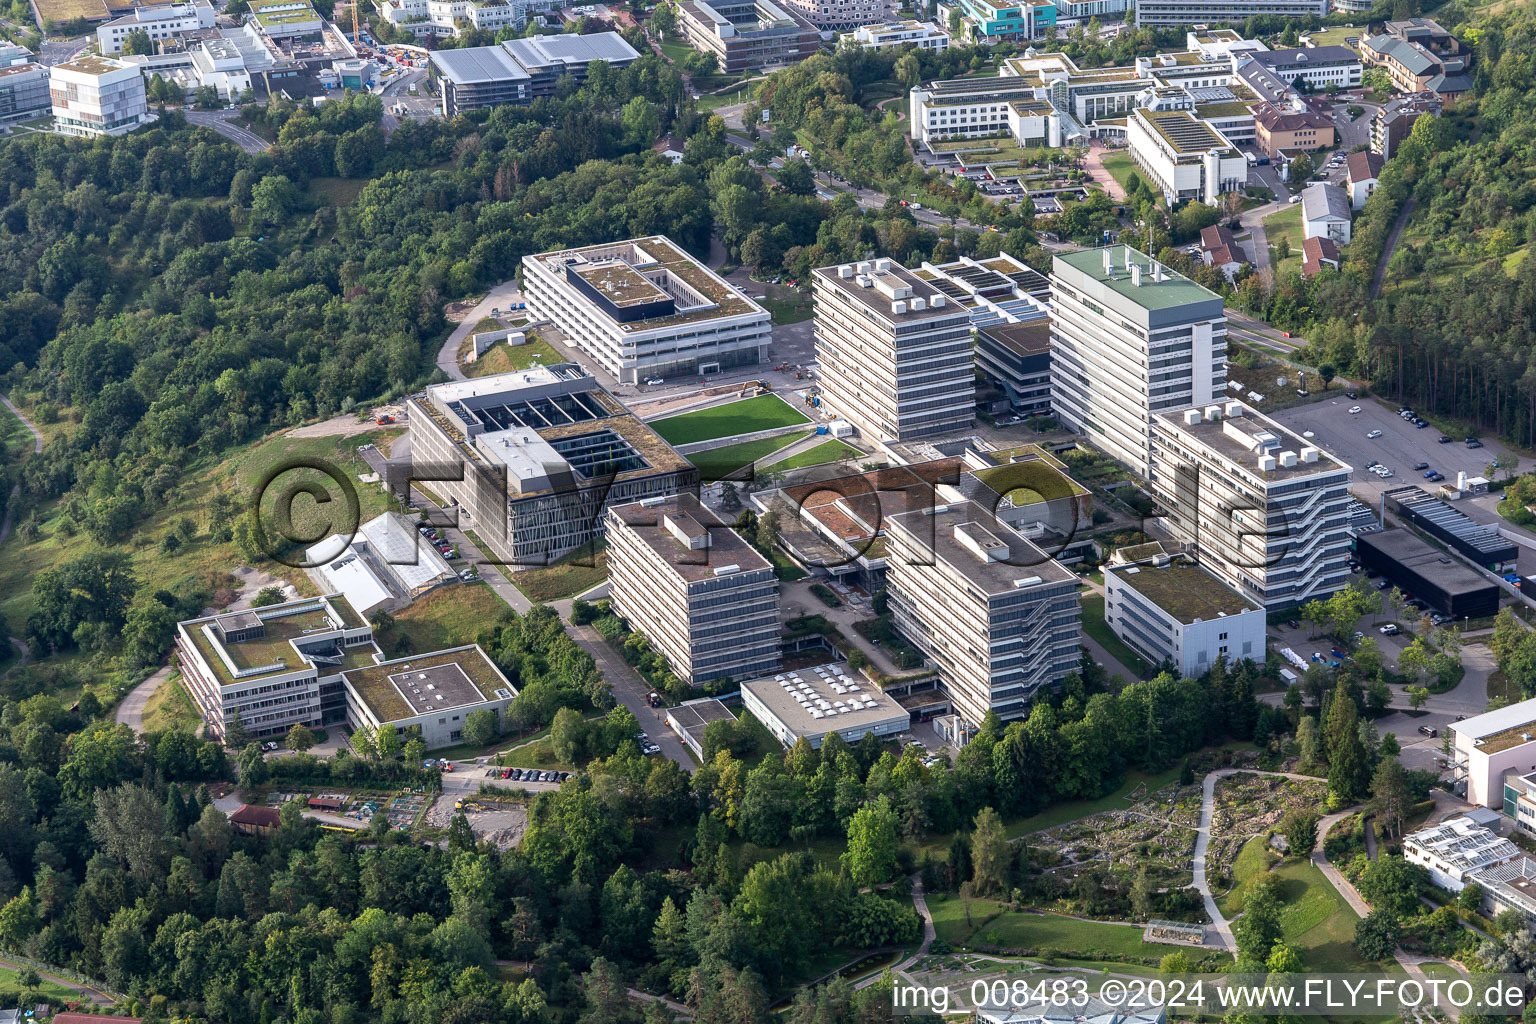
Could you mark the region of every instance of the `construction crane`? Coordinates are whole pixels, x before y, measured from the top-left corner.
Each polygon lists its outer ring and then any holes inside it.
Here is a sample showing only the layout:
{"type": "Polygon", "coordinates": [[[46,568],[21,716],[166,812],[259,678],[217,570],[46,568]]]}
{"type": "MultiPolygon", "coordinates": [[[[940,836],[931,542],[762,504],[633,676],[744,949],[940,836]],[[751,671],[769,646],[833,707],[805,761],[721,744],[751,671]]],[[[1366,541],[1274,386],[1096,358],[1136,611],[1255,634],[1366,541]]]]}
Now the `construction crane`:
{"type": "Polygon", "coordinates": [[[352,12],[352,39],[355,48],[360,44],[359,15],[358,11],[360,0],[348,0],[343,3],[337,3],[333,9],[333,17],[337,11],[350,7],[352,12]]]}

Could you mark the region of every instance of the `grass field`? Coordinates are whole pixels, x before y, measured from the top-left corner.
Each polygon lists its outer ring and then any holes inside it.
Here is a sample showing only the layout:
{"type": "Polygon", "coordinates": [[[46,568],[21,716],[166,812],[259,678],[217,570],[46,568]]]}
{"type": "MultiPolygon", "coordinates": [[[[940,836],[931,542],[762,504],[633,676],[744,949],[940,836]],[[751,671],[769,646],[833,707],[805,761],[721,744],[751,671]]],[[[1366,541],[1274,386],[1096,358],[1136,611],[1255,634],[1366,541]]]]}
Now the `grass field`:
{"type": "Polygon", "coordinates": [[[508,571],[506,575],[523,594],[536,603],[545,603],[576,596],[602,583],[607,578],[606,553],[600,541],[594,545],[585,545],[550,566],[526,569],[515,572],[508,571]]]}
{"type": "Polygon", "coordinates": [[[463,364],[463,370],[468,377],[475,378],[524,369],[536,365],[548,365],[564,361],[564,357],[549,344],[541,340],[534,340],[515,346],[500,342],[485,351],[476,361],[463,364]]]}
{"type": "Polygon", "coordinates": [[[758,301],[759,305],[770,312],[772,323],[781,325],[800,322],[810,319],[814,311],[811,297],[787,299],[765,298],[758,301]]]}
{"type": "MultiPolygon", "coordinates": [[[[21,994],[20,971],[9,968],[0,968],[0,1000],[11,1006],[17,1005],[21,994]]],[[[62,1001],[72,1001],[80,998],[80,993],[57,983],[46,979],[41,979],[41,984],[31,991],[40,997],[56,999],[62,1001]]]]}
{"type": "Polygon", "coordinates": [[[1127,189],[1129,177],[1132,173],[1139,173],[1133,159],[1127,151],[1122,150],[1104,155],[1101,162],[1104,168],[1123,189],[1127,189]]]}
{"type": "Polygon", "coordinates": [[[768,394],[649,422],[650,426],[670,444],[681,445],[809,422],[806,417],[776,395],[768,394]]]}
{"type": "Polygon", "coordinates": [[[1104,598],[1096,594],[1085,594],[1082,599],[1082,630],[1102,646],[1128,670],[1145,677],[1154,667],[1116,636],[1104,620],[1104,598]]]}
{"type": "Polygon", "coordinates": [[[762,472],[766,473],[781,472],[834,462],[847,458],[856,458],[862,456],[859,451],[837,439],[830,439],[795,455],[763,467],[762,472]]]}
{"type": "Polygon", "coordinates": [[[707,482],[721,479],[808,436],[811,432],[805,431],[750,441],[696,453],[688,458],[699,470],[703,481],[707,482]]]}
{"type": "Polygon", "coordinates": [[[144,722],[144,732],[160,732],[176,729],[195,731],[202,722],[202,718],[183,687],[179,673],[175,673],[158,689],[145,705],[144,722]]]}
{"type": "Polygon", "coordinates": [[[931,897],[928,902],[938,936],[960,947],[977,946],[1037,950],[1049,949],[1065,953],[1102,954],[1136,957],[1160,957],[1181,948],[1173,945],[1142,942],[1142,927],[1082,920],[1055,915],[1004,911],[1002,905],[984,900],[971,900],[970,924],[966,921],[965,900],[952,896],[942,899],[931,897]]]}
{"type": "Polygon", "coordinates": [[[350,207],[367,183],[367,179],[356,179],[329,177],[319,177],[311,180],[307,188],[307,196],[313,205],[340,208],[350,207]]]}
{"type": "Polygon", "coordinates": [[[378,643],[390,657],[417,652],[428,652],[471,642],[481,629],[491,627],[501,616],[512,614],[506,604],[483,581],[471,584],[451,584],[429,592],[393,616],[395,624],[378,632],[378,643]],[[401,637],[408,637],[408,650],[397,647],[401,637]]]}
{"type": "Polygon", "coordinates": [[[1302,245],[1304,241],[1304,230],[1301,217],[1301,204],[1297,203],[1265,218],[1263,222],[1268,244],[1272,247],[1278,246],[1282,238],[1289,244],[1291,255],[1275,264],[1277,274],[1285,270],[1300,269],[1302,245]]]}

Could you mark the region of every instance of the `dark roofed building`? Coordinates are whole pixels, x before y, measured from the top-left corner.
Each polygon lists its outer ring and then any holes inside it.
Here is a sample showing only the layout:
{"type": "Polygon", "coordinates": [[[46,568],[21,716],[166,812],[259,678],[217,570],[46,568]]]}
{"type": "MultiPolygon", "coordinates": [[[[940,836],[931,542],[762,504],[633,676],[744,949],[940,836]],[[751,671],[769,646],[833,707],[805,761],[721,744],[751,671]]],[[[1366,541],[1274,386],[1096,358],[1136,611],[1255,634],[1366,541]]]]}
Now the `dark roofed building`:
{"type": "Polygon", "coordinates": [[[1431,545],[1407,528],[1391,528],[1381,531],[1362,534],[1356,538],[1356,550],[1362,565],[1368,570],[1379,572],[1396,586],[1428,604],[1431,608],[1454,618],[1487,617],[1497,613],[1500,590],[1498,586],[1457,558],[1431,545]]]}
{"type": "Polygon", "coordinates": [[[1201,236],[1202,257],[1206,265],[1221,269],[1228,282],[1232,280],[1247,261],[1247,257],[1227,225],[1212,225],[1203,229],[1201,236]]]}
{"type": "Polygon", "coordinates": [[[1027,322],[977,325],[976,364],[978,369],[1002,388],[1014,413],[1027,416],[1050,414],[1050,317],[1041,317],[1027,322]]]}
{"type": "Polygon", "coordinates": [[[1302,266],[1303,275],[1310,279],[1327,267],[1337,270],[1341,268],[1341,258],[1338,248],[1331,238],[1320,236],[1305,238],[1302,248],[1303,261],[1302,266]]]}
{"type": "Polygon", "coordinates": [[[1395,155],[1403,141],[1407,139],[1413,125],[1421,115],[1439,116],[1443,106],[1441,98],[1425,90],[1412,96],[1395,98],[1377,111],[1373,118],[1371,128],[1371,150],[1388,160],[1395,155]]]}
{"type": "Polygon", "coordinates": [[[229,815],[229,821],[234,831],[247,835],[267,835],[279,828],[281,817],[279,808],[242,804],[236,811],[229,815]]]}

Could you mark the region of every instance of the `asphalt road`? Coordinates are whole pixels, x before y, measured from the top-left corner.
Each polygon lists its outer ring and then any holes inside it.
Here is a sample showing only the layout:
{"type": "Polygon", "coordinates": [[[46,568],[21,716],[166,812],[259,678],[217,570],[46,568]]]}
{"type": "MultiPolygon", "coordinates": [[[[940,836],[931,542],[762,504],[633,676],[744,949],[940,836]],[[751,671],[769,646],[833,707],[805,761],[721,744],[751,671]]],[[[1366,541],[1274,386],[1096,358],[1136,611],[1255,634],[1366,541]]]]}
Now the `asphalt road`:
{"type": "Polygon", "coordinates": [[[84,50],[96,38],[94,34],[61,41],[45,40],[40,46],[38,54],[38,62],[45,66],[52,66],[70,60],[84,50]]]}
{"type": "Polygon", "coordinates": [[[257,135],[232,122],[240,115],[238,111],[221,110],[217,111],[186,111],[185,116],[189,123],[210,129],[236,143],[247,153],[260,153],[270,148],[271,144],[257,135]]]}

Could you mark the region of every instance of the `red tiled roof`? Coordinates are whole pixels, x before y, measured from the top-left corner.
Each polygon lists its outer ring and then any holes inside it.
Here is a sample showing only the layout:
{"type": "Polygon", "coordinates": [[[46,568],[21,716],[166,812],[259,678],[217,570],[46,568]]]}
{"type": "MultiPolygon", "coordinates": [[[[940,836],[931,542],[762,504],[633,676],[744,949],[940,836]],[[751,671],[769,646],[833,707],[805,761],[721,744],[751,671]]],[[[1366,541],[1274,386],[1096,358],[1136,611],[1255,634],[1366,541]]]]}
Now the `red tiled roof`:
{"type": "Polygon", "coordinates": [[[276,808],[243,804],[229,816],[229,821],[233,824],[240,824],[261,827],[275,827],[279,825],[281,820],[280,810],[276,808]]]}
{"type": "Polygon", "coordinates": [[[1378,178],[1384,162],[1379,154],[1366,151],[1350,153],[1346,163],[1349,182],[1359,182],[1378,178]]]}
{"type": "Polygon", "coordinates": [[[1321,236],[1315,236],[1304,239],[1302,249],[1303,263],[1302,268],[1304,276],[1309,278],[1322,271],[1325,260],[1337,268],[1341,263],[1341,256],[1336,245],[1331,239],[1321,236]]]}
{"type": "Polygon", "coordinates": [[[140,1024],[142,1018],[123,1016],[88,1014],[71,1011],[56,1013],[52,1019],[55,1024],[111,1024],[140,1024]]]}

